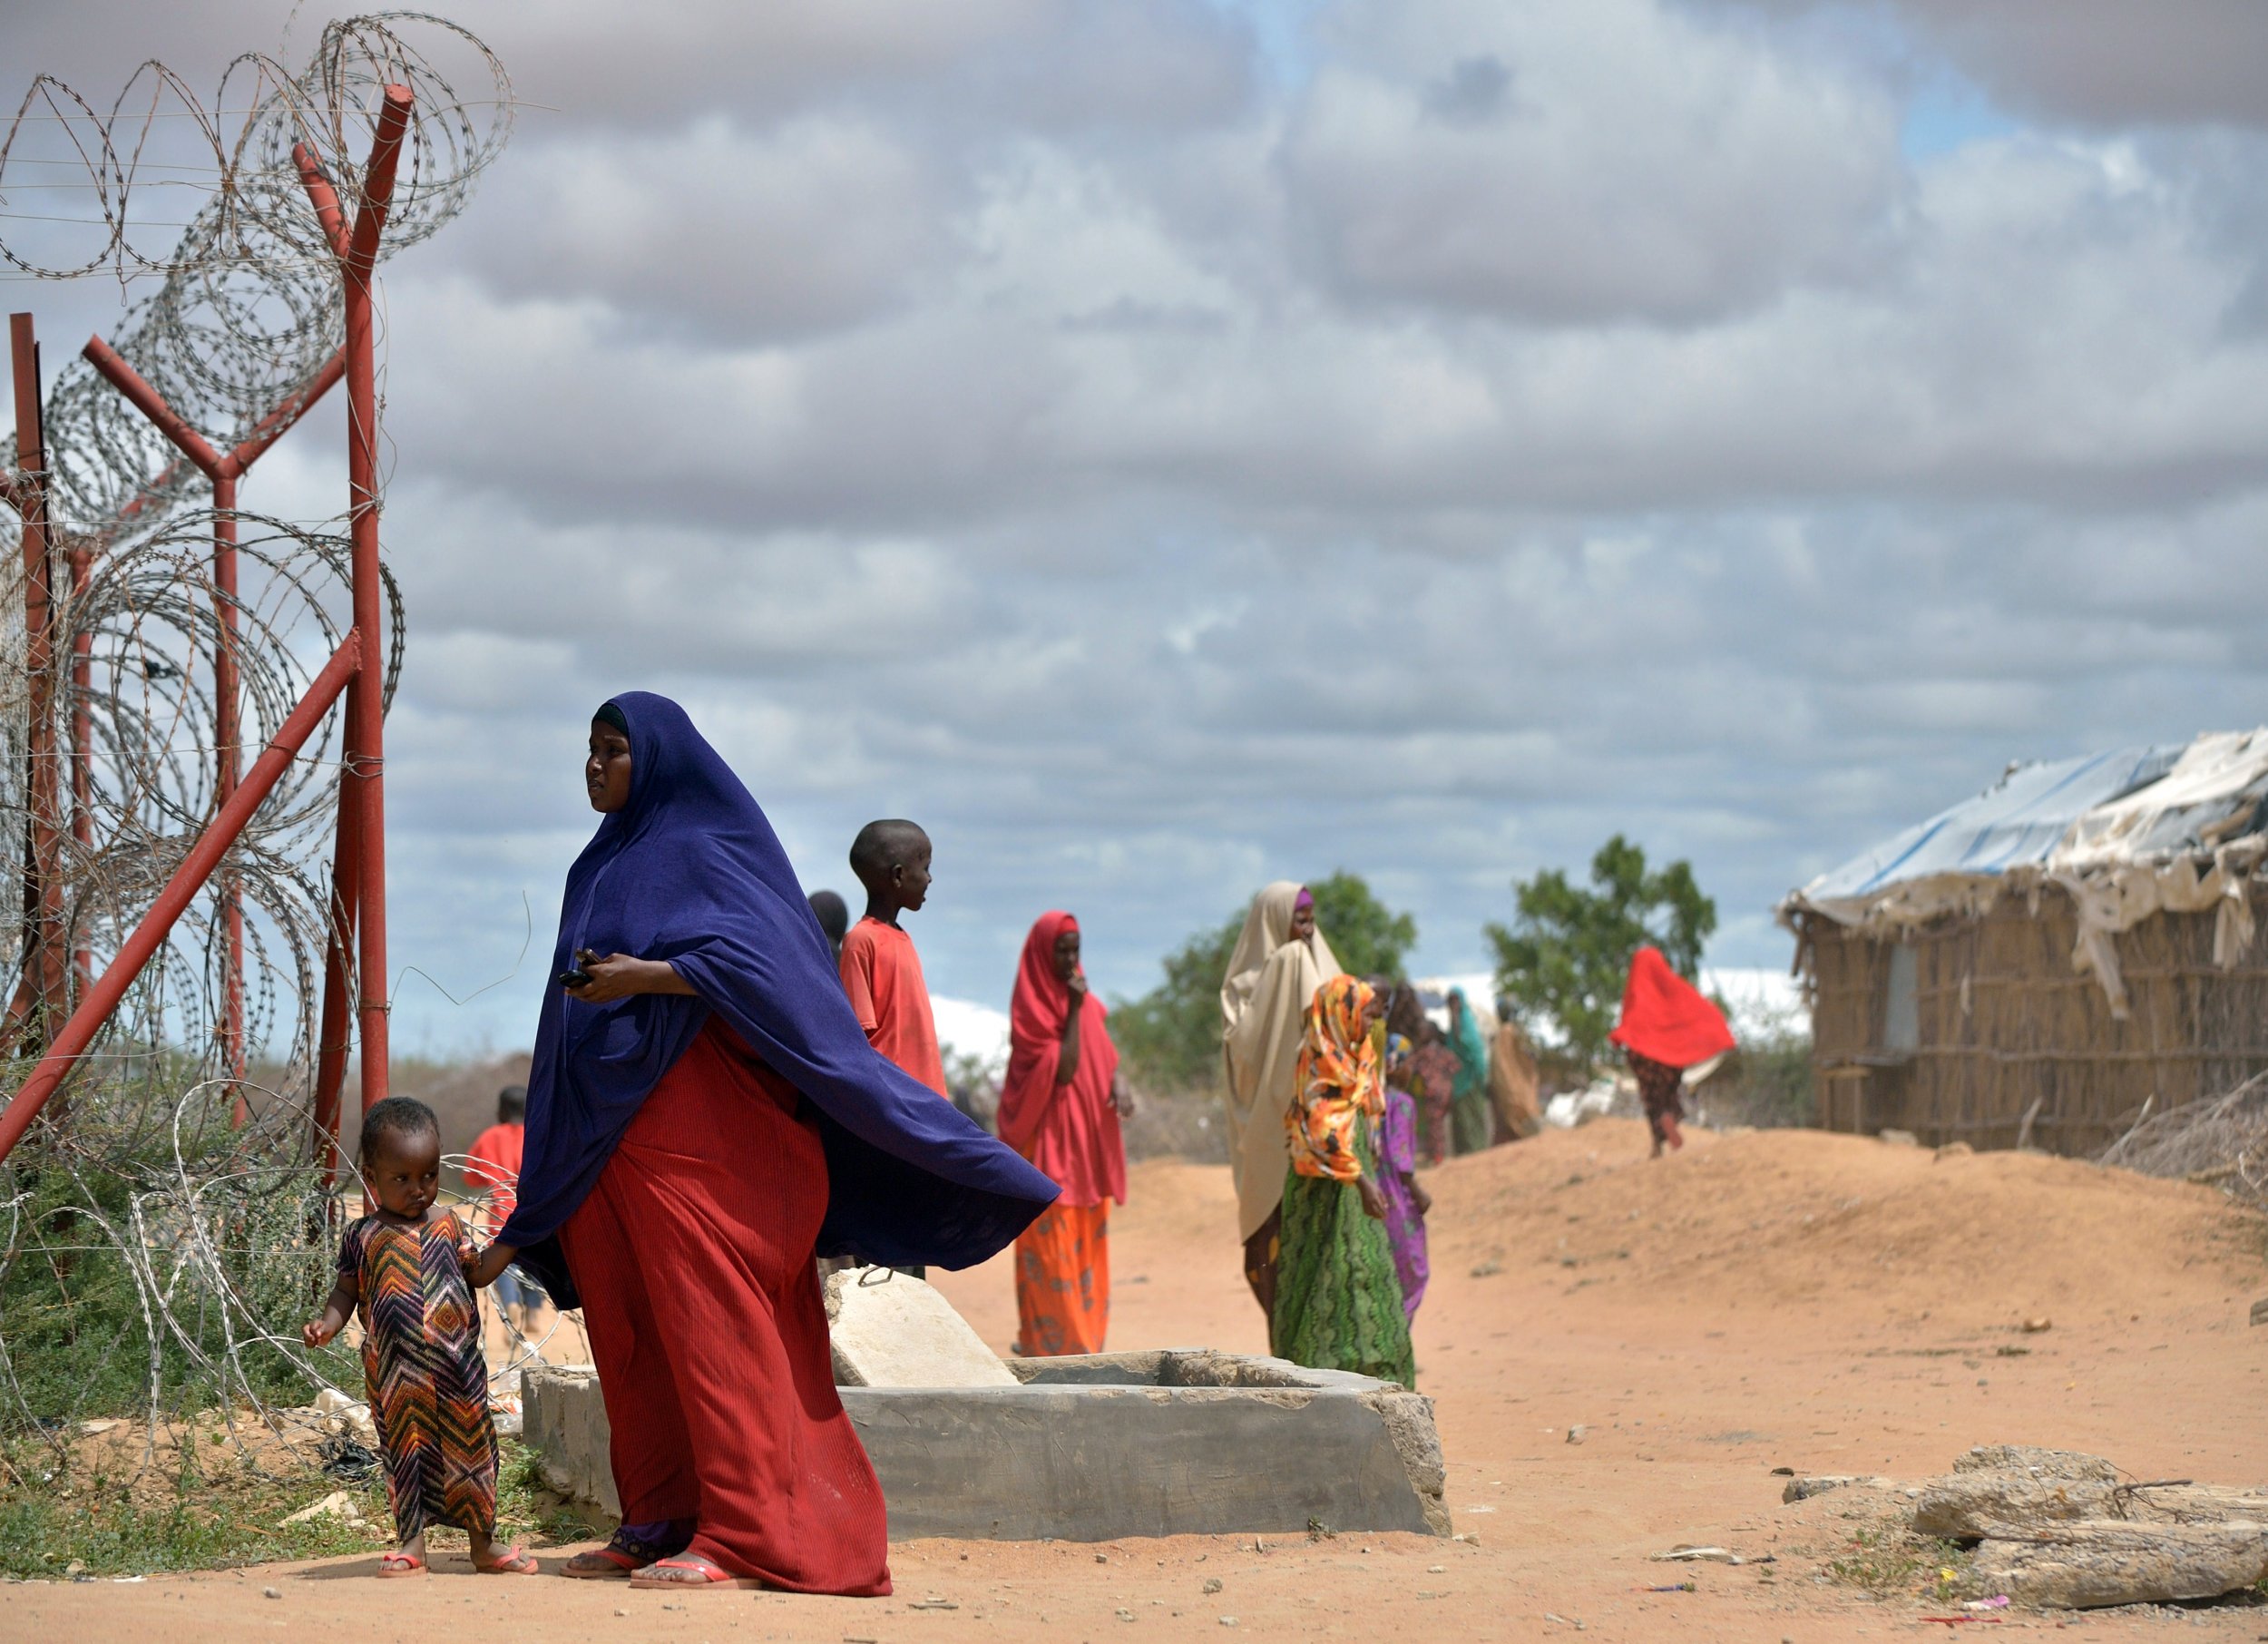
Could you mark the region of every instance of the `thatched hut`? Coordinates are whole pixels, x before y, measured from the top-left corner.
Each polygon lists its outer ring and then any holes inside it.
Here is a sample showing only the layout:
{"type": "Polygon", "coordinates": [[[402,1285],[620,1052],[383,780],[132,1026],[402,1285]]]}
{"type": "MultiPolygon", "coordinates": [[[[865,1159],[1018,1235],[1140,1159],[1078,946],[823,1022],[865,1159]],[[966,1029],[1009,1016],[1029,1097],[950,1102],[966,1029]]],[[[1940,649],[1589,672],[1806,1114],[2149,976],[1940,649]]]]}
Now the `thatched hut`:
{"type": "Polygon", "coordinates": [[[2268,969],[2253,940],[2268,840],[2268,730],[2204,735],[2185,748],[2135,749],[2055,763],[2012,766],[1993,787],[1812,882],[1781,905],[1813,1005],[1819,1125],[1840,1131],[1910,1130],[1929,1144],[1964,1140],[1979,1148],[2033,1145],[2066,1154],[2094,1154],[2146,1115],[2223,1092],[2268,1067],[2268,969]]]}

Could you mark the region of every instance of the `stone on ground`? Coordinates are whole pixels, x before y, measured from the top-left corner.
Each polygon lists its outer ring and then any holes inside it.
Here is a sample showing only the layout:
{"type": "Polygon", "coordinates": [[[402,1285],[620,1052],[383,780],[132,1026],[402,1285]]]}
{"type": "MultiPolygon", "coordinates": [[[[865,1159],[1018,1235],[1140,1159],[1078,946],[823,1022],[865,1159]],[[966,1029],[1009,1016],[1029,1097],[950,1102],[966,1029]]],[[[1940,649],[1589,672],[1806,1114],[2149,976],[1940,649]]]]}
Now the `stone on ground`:
{"type": "Polygon", "coordinates": [[[1978,1546],[1971,1575],[1977,1591],[1983,1595],[2005,1594],[2017,1602],[2046,1609],[2078,1609],[2210,1599],[2250,1587],[2268,1577],[2268,1524],[2240,1522],[2214,1524],[2156,1523],[2093,1520],[2069,1523],[2019,1540],[1989,1538],[1978,1546]]]}

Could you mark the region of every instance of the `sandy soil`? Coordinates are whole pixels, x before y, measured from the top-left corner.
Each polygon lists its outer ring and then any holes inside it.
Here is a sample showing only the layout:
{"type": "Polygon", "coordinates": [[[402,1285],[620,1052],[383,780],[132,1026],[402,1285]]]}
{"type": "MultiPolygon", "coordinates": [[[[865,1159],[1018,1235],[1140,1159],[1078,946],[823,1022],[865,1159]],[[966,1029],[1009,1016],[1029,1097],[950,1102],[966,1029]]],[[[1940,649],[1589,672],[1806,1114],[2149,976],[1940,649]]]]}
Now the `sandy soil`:
{"type": "MultiPolygon", "coordinates": [[[[373,1557],[142,1583],[0,1586],[0,1639],[170,1640],[292,1635],[415,1641],[476,1629],[490,1639],[1070,1640],[1236,1635],[1374,1639],[1550,1637],[1579,1630],[1605,1639],[1818,1639],[1938,1635],[1915,1597],[1880,1600],[1823,1577],[1857,1527],[1833,1495],[1784,1508],[1774,1468],[1926,1476],[1976,1442],[2031,1442],[2105,1453],[2141,1477],[2268,1481],[2268,1331],[2246,1328],[2247,1304],[2268,1287],[2262,1228],[2208,1190],[2016,1154],[1955,1157],[1801,1131],[1696,1137],[1685,1155],[1651,1166],[1637,1124],[1608,1121],[1448,1165],[1432,1174],[1435,1278],[1417,1326],[1422,1389],[1436,1400],[1459,1541],[1348,1534],[1314,1542],[1195,1538],[1100,1545],[917,1542],[894,1549],[896,1598],[856,1602],[738,1593],[632,1593],[619,1586],[472,1578],[460,1552],[422,1582],[376,1583],[373,1557]],[[1682,1541],[1777,1555],[1772,1565],[1666,1567],[1647,1556],[1682,1541]],[[1696,1591],[1645,1591],[1689,1577],[1696,1591]]],[[[1259,1351],[1265,1332],[1237,1273],[1226,1169],[1163,1160],[1139,1168],[1114,1230],[1114,1346],[1207,1345],[1259,1351]]],[[[2268,1639],[2268,1607],[2007,1619],[2006,1629],[2079,1629],[2087,1637],[2268,1639]]],[[[1004,1348],[1014,1330],[1007,1264],[999,1261],[940,1282],[981,1331],[1004,1348]]]]}

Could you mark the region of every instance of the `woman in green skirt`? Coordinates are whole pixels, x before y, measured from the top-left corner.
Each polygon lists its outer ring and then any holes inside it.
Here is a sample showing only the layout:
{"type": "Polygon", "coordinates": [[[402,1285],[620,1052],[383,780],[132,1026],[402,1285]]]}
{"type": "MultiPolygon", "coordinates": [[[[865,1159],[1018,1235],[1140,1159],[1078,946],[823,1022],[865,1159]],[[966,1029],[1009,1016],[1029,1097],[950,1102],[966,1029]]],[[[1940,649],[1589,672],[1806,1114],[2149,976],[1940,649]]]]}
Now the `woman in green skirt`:
{"type": "Polygon", "coordinates": [[[1284,1193],[1280,1265],[1270,1331],[1273,1352],[1305,1366],[1347,1370],[1414,1387],[1414,1363],[1406,1317],[1384,1221],[1385,1201],[1376,1180],[1376,1129],[1384,1112],[1381,1057],[1373,1027],[1383,1015],[1384,1003],[1367,983],[1344,974],[1325,982],[1308,1008],[1294,1103],[1286,1119],[1292,1161],[1284,1193]]]}

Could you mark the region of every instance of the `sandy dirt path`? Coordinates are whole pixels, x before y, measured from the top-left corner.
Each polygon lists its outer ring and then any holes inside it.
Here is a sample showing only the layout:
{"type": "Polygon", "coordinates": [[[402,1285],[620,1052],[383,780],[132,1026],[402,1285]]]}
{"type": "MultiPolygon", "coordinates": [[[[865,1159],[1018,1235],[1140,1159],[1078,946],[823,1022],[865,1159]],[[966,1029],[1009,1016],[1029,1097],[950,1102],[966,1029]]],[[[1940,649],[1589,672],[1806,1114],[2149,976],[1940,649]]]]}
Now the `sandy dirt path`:
{"type": "MultiPolygon", "coordinates": [[[[2141,1477],[2268,1482],[2268,1329],[2247,1329],[2247,1304],[2268,1288],[2262,1228],[2211,1192],[2028,1155],[1954,1156],[1800,1131],[1696,1138],[1683,1156],[1649,1165],[1639,1125],[1608,1120],[1433,1171],[1434,1280],[1416,1329],[1422,1389],[1436,1399],[1456,1529],[1477,1541],[1347,1534],[1312,1542],[1195,1538],[1092,1545],[917,1542],[894,1548],[894,1599],[853,1602],[741,1593],[632,1593],[618,1586],[473,1578],[459,1553],[418,1583],[372,1581],[375,1557],[140,1583],[0,1586],[0,1639],[33,1640],[301,1638],[523,1639],[1089,1640],[1168,1638],[1525,1639],[1796,1640],[1943,1636],[1914,1597],[1879,1600],[1821,1576],[1853,1530],[1833,1495],[1784,1508],[1774,1467],[1925,1477],[1973,1443],[2031,1443],[2098,1451],[2141,1477]],[[1773,1564],[1667,1566],[1647,1557],[1677,1542],[1717,1542],[1773,1564]],[[1643,1591],[1689,1577],[1696,1592],[1643,1591]]],[[[1226,1170],[1163,1160],[1139,1167],[1114,1229],[1114,1346],[1205,1346],[1258,1352],[1265,1334],[1237,1271],[1226,1170]]],[[[2268,1608],[2010,1618],[1994,1631],[2076,1630],[2089,1638],[2268,1639],[2268,1608]]],[[[940,1282],[986,1338],[1005,1348],[1015,1326],[1005,1259],[940,1282]]]]}

